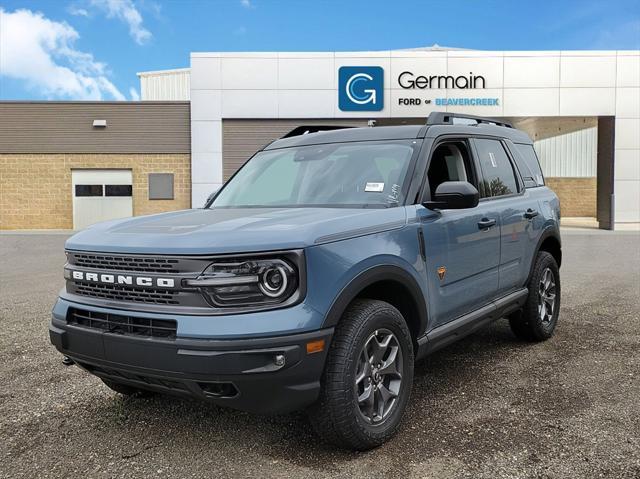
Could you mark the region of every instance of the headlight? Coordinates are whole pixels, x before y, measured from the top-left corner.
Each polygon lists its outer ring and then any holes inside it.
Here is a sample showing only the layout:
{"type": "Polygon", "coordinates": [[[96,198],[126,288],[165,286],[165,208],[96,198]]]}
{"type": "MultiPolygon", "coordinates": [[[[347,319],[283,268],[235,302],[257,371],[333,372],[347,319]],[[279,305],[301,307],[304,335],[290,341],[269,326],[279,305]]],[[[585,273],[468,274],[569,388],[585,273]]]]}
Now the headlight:
{"type": "Polygon", "coordinates": [[[209,265],[198,278],[184,280],[185,286],[197,288],[202,292],[209,303],[215,307],[245,307],[275,305],[284,303],[300,294],[300,268],[295,263],[295,258],[283,258],[261,257],[232,260],[219,260],[209,265]]]}

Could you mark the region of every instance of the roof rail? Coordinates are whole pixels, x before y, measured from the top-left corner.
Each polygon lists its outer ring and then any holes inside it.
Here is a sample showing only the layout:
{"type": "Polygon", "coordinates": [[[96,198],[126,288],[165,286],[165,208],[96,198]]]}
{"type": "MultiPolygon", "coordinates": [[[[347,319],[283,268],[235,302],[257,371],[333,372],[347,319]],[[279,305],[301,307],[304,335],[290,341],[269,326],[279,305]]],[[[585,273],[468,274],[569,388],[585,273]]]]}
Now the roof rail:
{"type": "Polygon", "coordinates": [[[438,112],[431,112],[427,120],[426,125],[433,125],[454,124],[454,119],[456,118],[476,121],[475,125],[486,124],[490,124],[503,127],[513,128],[512,124],[499,120],[491,118],[458,113],[438,112]]]}
{"type": "Polygon", "coordinates": [[[304,135],[317,132],[337,130],[341,129],[354,128],[351,126],[321,125],[306,125],[297,127],[290,131],[280,138],[281,139],[304,135]]]}

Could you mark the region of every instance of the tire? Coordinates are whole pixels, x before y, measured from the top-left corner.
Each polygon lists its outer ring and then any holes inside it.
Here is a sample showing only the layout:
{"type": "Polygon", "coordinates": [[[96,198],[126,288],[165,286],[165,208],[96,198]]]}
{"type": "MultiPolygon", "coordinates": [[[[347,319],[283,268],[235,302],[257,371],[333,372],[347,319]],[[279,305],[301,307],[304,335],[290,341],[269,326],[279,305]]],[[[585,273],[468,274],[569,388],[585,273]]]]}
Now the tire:
{"type": "Polygon", "coordinates": [[[149,397],[155,394],[151,391],[145,390],[137,388],[124,384],[101,378],[104,384],[112,390],[118,393],[128,397],[149,397]]]}
{"type": "Polygon", "coordinates": [[[560,307],[561,295],[559,268],[553,256],[545,251],[540,251],[537,256],[533,271],[528,284],[529,294],[526,302],[522,310],[510,316],[509,321],[512,332],[520,339],[537,342],[549,339],[553,334],[557,324],[560,307]]]}
{"type": "Polygon", "coordinates": [[[339,447],[361,451],[371,449],[382,444],[395,434],[399,426],[410,395],[413,377],[414,357],[411,335],[403,317],[397,309],[386,302],[375,300],[356,300],[347,310],[336,327],[321,382],[321,390],[319,400],[309,411],[310,420],[316,431],[322,439],[339,447]],[[357,396],[370,398],[359,403],[357,396]]]}

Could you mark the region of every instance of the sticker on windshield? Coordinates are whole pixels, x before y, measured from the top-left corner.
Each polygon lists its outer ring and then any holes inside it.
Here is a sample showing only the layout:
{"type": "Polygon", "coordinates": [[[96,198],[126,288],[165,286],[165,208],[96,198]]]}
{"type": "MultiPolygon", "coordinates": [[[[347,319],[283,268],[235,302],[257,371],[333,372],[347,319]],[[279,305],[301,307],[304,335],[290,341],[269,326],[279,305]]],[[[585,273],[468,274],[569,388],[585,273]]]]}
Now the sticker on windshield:
{"type": "Polygon", "coordinates": [[[376,182],[367,182],[365,188],[365,192],[383,192],[384,190],[384,183],[376,182]]]}
{"type": "Polygon", "coordinates": [[[494,153],[493,152],[489,152],[489,155],[491,163],[493,168],[497,168],[497,164],[494,153]]]}

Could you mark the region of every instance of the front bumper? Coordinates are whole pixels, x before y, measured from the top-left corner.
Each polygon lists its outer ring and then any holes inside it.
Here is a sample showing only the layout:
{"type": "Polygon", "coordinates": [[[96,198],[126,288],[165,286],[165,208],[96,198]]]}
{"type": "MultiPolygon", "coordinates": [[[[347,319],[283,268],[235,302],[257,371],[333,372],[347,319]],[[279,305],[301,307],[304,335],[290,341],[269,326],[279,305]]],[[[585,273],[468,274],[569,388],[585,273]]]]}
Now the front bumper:
{"type": "Polygon", "coordinates": [[[234,408],[257,413],[285,413],[304,408],[316,401],[319,393],[321,376],[334,328],[283,336],[242,339],[195,339],[178,337],[174,340],[118,334],[68,323],[63,319],[54,315],[49,329],[51,342],[60,352],[70,357],[82,368],[97,376],[144,389],[199,399],[234,408]],[[306,343],[324,339],[324,350],[307,354],[306,343]]]}

